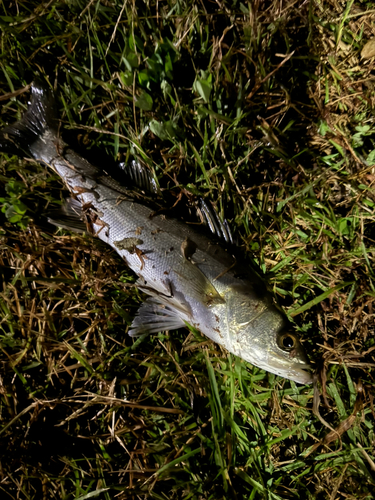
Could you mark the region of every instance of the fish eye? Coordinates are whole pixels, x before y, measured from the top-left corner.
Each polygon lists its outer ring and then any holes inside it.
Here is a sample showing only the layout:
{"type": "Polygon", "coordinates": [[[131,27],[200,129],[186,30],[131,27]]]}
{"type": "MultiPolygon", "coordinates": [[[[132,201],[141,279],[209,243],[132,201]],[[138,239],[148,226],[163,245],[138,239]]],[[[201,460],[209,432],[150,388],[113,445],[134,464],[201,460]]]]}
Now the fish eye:
{"type": "Polygon", "coordinates": [[[278,340],[278,344],[281,349],[288,351],[290,351],[296,347],[297,343],[297,339],[293,334],[287,333],[282,335],[281,335],[278,340]]]}

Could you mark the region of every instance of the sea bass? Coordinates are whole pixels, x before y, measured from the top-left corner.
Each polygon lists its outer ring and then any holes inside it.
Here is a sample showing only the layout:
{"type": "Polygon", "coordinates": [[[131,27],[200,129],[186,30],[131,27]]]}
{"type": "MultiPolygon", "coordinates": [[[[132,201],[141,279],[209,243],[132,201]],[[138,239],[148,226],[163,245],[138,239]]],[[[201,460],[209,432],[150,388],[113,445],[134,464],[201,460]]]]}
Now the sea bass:
{"type": "Polygon", "coordinates": [[[237,356],[265,370],[303,384],[312,383],[307,357],[293,328],[277,305],[261,279],[253,269],[237,263],[235,258],[211,237],[200,232],[191,225],[156,212],[134,195],[130,187],[123,185],[74,152],[59,136],[54,115],[54,99],[52,94],[43,84],[37,83],[32,85],[32,98],[28,109],[21,120],[0,132],[0,150],[32,158],[47,165],[61,177],[75,200],[70,203],[70,213],[84,220],[88,231],[112,247],[138,276],[137,285],[149,296],[139,309],[129,331],[132,336],[176,329],[190,325],[237,356]]]}

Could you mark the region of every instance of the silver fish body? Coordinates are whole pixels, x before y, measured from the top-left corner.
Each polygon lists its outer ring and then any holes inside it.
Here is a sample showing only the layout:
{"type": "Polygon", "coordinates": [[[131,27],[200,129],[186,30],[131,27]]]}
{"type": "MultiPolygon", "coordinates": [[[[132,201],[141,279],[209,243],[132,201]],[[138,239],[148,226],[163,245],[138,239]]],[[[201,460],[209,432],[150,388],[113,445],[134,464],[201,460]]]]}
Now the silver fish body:
{"type": "Polygon", "coordinates": [[[234,354],[259,367],[300,383],[312,383],[306,356],[297,336],[259,277],[252,269],[238,264],[232,256],[210,238],[196,230],[192,225],[158,214],[135,198],[129,190],[72,151],[57,135],[54,128],[50,126],[51,100],[50,94],[42,87],[33,85],[32,103],[23,119],[3,132],[0,137],[0,147],[7,149],[9,139],[21,144],[21,148],[37,160],[50,166],[63,180],[74,197],[79,203],[80,216],[84,216],[89,231],[113,248],[139,277],[138,286],[150,296],[139,309],[128,334],[136,335],[180,328],[188,323],[234,354]],[[27,146],[22,145],[23,130],[29,131],[33,133],[27,135],[27,146]]]}

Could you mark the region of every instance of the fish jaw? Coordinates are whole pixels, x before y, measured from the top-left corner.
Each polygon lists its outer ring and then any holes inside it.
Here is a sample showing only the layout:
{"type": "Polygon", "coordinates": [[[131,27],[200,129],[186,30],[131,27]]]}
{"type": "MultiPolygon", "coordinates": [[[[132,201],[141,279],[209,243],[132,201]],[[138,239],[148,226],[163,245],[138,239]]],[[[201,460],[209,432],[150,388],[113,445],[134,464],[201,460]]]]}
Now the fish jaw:
{"type": "Polygon", "coordinates": [[[298,383],[303,384],[312,383],[312,377],[309,371],[310,367],[308,358],[292,325],[283,313],[274,303],[269,292],[259,291],[257,286],[250,282],[243,281],[240,286],[232,279],[228,277],[227,286],[223,294],[225,298],[225,313],[221,310],[220,317],[226,319],[220,326],[222,332],[226,332],[224,344],[229,351],[260,368],[298,383]]]}
{"type": "Polygon", "coordinates": [[[232,352],[238,356],[260,368],[282,377],[286,378],[300,384],[311,384],[313,380],[310,371],[311,368],[304,350],[299,343],[296,348],[289,352],[281,349],[277,344],[276,338],[272,334],[272,342],[267,344],[267,338],[259,342],[254,341],[250,343],[241,341],[232,343],[232,352]]]}
{"type": "MultiPolygon", "coordinates": [[[[296,362],[291,363],[285,360],[285,358],[274,351],[270,351],[266,352],[255,352],[254,355],[258,354],[254,362],[257,366],[274,374],[304,385],[307,384],[311,384],[313,380],[310,371],[309,373],[310,365],[306,363],[296,362]]],[[[240,356],[246,359],[246,353],[244,353],[240,356]]]]}

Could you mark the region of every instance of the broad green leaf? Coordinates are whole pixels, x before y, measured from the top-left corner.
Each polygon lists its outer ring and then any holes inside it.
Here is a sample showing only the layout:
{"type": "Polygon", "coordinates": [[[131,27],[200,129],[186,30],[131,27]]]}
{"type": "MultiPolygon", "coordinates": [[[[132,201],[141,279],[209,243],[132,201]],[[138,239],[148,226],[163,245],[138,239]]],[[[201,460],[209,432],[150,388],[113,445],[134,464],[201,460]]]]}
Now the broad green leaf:
{"type": "Polygon", "coordinates": [[[145,111],[148,111],[152,110],[153,104],[153,100],[150,94],[146,93],[147,92],[142,92],[139,97],[137,97],[135,102],[135,106],[145,111]]]}

